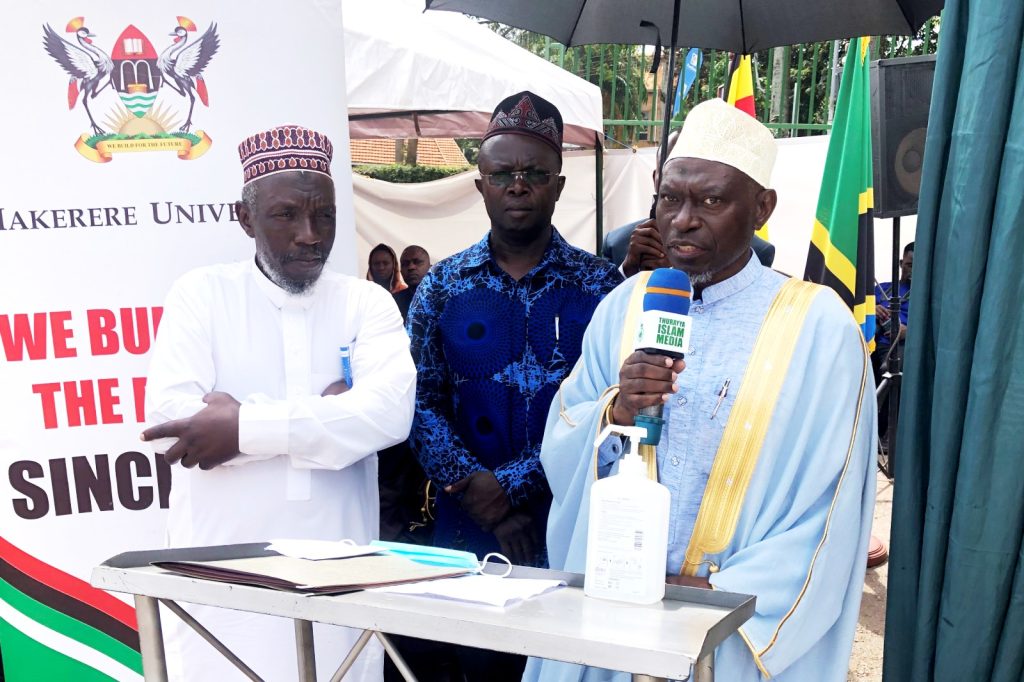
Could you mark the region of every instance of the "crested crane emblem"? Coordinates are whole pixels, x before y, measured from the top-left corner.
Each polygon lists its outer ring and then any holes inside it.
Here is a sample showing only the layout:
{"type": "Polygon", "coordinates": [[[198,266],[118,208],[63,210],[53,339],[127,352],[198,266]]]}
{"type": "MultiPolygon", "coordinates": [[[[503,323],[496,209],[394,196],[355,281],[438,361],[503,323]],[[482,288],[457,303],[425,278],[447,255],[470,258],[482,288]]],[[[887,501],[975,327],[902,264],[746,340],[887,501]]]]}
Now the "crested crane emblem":
{"type": "Polygon", "coordinates": [[[69,38],[64,38],[48,24],[43,26],[43,45],[46,52],[68,74],[67,103],[69,110],[84,109],[91,131],[81,135],[75,144],[76,150],[88,160],[107,163],[118,152],[174,151],[183,160],[196,159],[208,150],[213,141],[203,130],[192,130],[197,99],[205,108],[211,103],[204,74],[220,46],[216,23],[211,23],[204,33],[199,34],[195,23],[187,17],[177,16],[177,23],[169,33],[170,43],[159,53],[144,33],[133,24],[124,28],[108,53],[94,43],[96,36],[86,24],[84,17],[72,18],[64,28],[69,38]],[[105,105],[105,120],[97,120],[97,108],[105,105]],[[188,107],[184,117],[178,109],[185,101],[188,107]]]}

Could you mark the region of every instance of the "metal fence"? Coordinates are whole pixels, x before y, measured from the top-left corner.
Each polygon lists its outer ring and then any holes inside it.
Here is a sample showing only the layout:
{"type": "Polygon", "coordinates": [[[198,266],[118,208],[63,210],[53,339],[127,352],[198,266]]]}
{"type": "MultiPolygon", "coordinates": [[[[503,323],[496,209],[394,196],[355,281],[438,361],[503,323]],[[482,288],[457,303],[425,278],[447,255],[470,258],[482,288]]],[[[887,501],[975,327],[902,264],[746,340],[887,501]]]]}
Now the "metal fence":
{"type": "MultiPolygon", "coordinates": [[[[541,35],[493,24],[493,29],[527,49],[598,85],[603,94],[605,132],[610,144],[633,145],[653,144],[659,141],[665,103],[665,76],[668,60],[664,54],[657,73],[649,74],[654,54],[652,47],[619,45],[591,45],[568,48],[541,35]]],[[[789,137],[822,134],[829,130],[843,60],[849,40],[839,40],[774,48],[751,55],[757,116],[780,137],[789,137]]],[[[698,78],[673,119],[679,121],[697,103],[714,96],[721,96],[728,79],[731,54],[710,49],[705,52],[698,78]]],[[[940,21],[934,17],[914,36],[885,36],[872,41],[872,59],[901,57],[934,53],[938,44],[940,21]]],[[[675,64],[682,65],[687,48],[681,48],[675,64]]]]}

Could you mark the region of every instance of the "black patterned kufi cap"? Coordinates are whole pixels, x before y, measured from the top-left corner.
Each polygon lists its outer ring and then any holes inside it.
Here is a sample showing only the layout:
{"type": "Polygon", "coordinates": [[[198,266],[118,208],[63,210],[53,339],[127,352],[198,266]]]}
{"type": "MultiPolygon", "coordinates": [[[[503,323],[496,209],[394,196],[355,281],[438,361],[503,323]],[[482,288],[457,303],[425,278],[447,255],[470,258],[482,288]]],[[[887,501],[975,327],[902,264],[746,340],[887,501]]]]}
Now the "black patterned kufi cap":
{"type": "Polygon", "coordinates": [[[552,103],[529,91],[524,91],[505,98],[496,108],[493,113],[483,140],[502,134],[517,134],[536,138],[551,146],[560,156],[562,152],[563,122],[560,112],[552,103]]]}

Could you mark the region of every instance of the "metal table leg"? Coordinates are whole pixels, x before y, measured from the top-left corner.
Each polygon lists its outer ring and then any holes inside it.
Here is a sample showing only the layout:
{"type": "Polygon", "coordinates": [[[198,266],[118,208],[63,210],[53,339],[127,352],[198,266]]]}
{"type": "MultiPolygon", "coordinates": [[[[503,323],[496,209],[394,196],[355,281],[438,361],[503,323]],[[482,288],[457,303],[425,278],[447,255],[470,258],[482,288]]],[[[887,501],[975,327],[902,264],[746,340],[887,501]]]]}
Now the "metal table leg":
{"type": "Polygon", "coordinates": [[[316,682],[316,671],[313,626],[311,621],[295,619],[294,621],[299,679],[300,682],[316,682]]]}
{"type": "Polygon", "coordinates": [[[330,682],[339,682],[354,664],[357,658],[373,635],[373,630],[364,630],[332,678],[330,682]]]}
{"type": "Polygon", "coordinates": [[[406,682],[418,682],[415,675],[397,649],[393,642],[385,633],[379,632],[375,632],[375,634],[382,644],[386,652],[406,682]]]}
{"type": "MultiPolygon", "coordinates": [[[[690,682],[714,682],[714,653],[713,651],[698,659],[694,665],[690,682]]],[[[658,677],[642,674],[632,674],[632,682],[665,682],[666,678],[658,677]]]]}
{"type": "Polygon", "coordinates": [[[254,682],[263,682],[263,680],[236,655],[209,631],[179,605],[171,600],[161,599],[161,603],[170,610],[212,646],[247,677],[254,682]]]}
{"type": "Polygon", "coordinates": [[[713,650],[698,659],[694,666],[693,682],[714,682],[715,675],[714,670],[714,659],[715,653],[713,650]]]}
{"type": "Polygon", "coordinates": [[[168,678],[166,664],[158,602],[155,598],[136,595],[134,598],[144,675],[147,682],[167,682],[168,678]]]}

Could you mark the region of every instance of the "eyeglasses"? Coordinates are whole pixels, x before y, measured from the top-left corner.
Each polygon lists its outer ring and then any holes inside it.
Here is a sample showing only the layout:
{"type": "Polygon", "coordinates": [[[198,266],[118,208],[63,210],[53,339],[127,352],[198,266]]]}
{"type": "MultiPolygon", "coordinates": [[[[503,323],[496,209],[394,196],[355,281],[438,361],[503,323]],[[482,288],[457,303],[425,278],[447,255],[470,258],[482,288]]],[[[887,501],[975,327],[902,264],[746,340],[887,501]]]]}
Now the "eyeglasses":
{"type": "Polygon", "coordinates": [[[506,188],[512,185],[516,179],[520,179],[526,184],[532,186],[543,186],[547,185],[552,177],[557,177],[559,173],[536,170],[525,170],[523,171],[501,171],[489,174],[480,173],[482,178],[486,178],[491,186],[506,188]]]}

